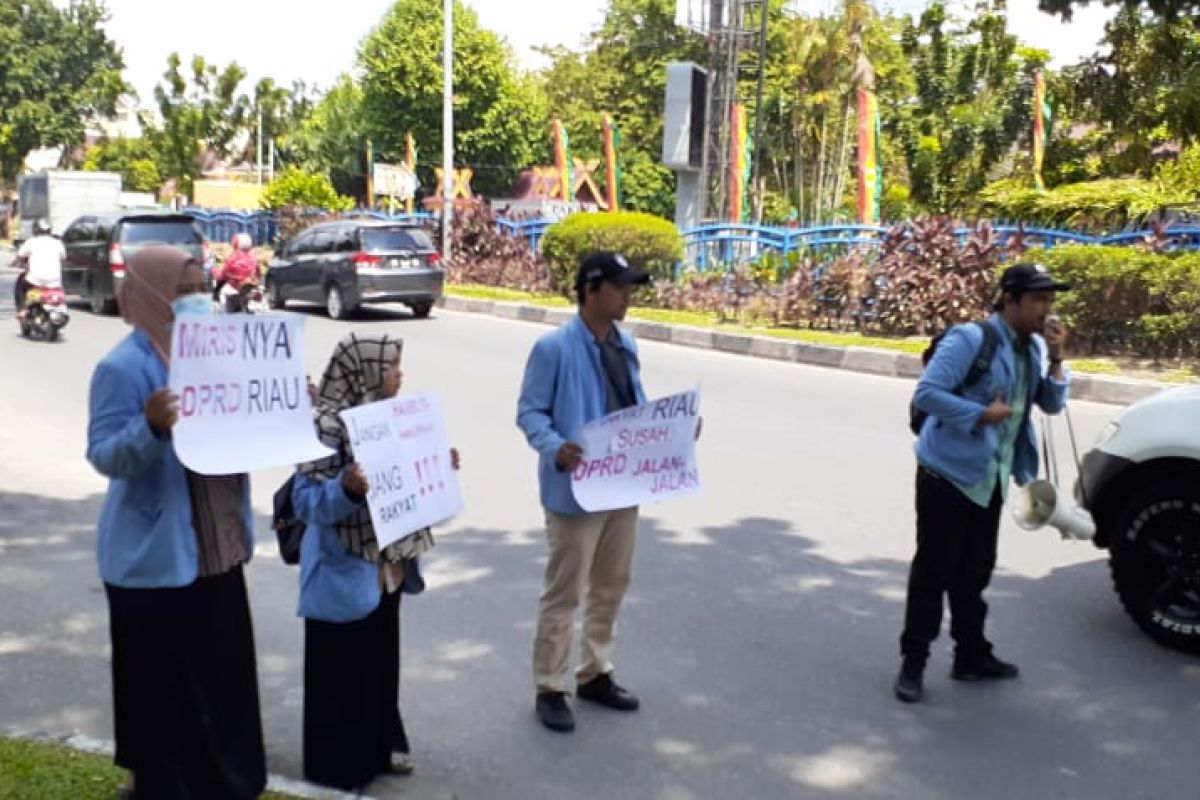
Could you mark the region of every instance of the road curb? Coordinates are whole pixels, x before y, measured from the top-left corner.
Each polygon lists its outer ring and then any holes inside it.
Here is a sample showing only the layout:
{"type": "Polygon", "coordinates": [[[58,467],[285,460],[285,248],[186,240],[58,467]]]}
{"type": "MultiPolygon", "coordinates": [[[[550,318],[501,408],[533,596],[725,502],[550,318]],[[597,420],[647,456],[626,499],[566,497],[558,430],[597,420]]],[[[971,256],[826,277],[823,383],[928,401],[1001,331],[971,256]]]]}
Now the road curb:
{"type": "MultiPolygon", "coordinates": [[[[42,732],[11,729],[0,729],[0,734],[9,738],[63,746],[76,751],[84,753],[111,757],[115,750],[113,742],[75,734],[60,736],[55,736],[42,732]]],[[[328,789],[305,782],[276,775],[269,775],[267,789],[311,800],[374,800],[368,795],[346,793],[338,790],[328,789]]]]}
{"type": "MultiPolygon", "coordinates": [[[[916,379],[921,374],[922,366],[919,356],[872,348],[823,345],[778,338],[737,333],[628,318],[624,325],[636,338],[694,348],[889,377],[916,379]]],[[[1160,382],[1077,373],[1072,376],[1071,399],[1126,406],[1171,386],[1160,382]]],[[[447,310],[488,314],[499,317],[560,326],[576,315],[573,310],[520,303],[476,299],[445,295],[438,304],[447,310]]]]}

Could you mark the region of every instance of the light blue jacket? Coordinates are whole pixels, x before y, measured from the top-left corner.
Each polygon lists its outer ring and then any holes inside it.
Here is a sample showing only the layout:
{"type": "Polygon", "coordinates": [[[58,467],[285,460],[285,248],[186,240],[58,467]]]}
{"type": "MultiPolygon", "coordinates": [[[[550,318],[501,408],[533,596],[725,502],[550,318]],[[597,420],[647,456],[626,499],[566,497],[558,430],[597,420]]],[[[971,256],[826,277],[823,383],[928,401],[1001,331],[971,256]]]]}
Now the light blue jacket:
{"type": "MultiPolygon", "coordinates": [[[[998,331],[999,344],[989,372],[959,395],[953,392],[964,380],[983,342],[983,332],[974,324],[959,325],[950,330],[940,343],[917,385],[914,400],[917,407],[928,414],[917,444],[917,461],[961,485],[971,486],[985,479],[989,462],[995,458],[999,443],[1001,425],[980,425],[980,417],[999,392],[1005,398],[1011,398],[1016,382],[1012,334],[1000,318],[994,314],[987,322],[998,331]]],[[[1016,443],[1013,466],[1013,477],[1018,485],[1025,485],[1036,477],[1038,469],[1038,445],[1032,421],[1032,408],[1036,405],[1049,414],[1059,413],[1067,403],[1070,375],[1064,371],[1066,381],[1050,378],[1046,345],[1040,334],[1031,336],[1029,351],[1029,408],[1016,443]]]]}
{"type": "MultiPolygon", "coordinates": [[[[334,623],[345,623],[363,619],[377,608],[382,597],[379,579],[379,566],[349,552],[336,534],[335,525],[363,505],[346,495],[340,473],[337,477],[321,481],[299,474],[295,478],[292,497],[296,516],[307,525],[301,542],[300,571],[299,616],[334,623]]],[[[408,566],[402,589],[407,594],[419,594],[425,587],[415,558],[408,566]]]]}
{"type": "MultiPolygon", "coordinates": [[[[578,443],[585,424],[606,416],[606,379],[596,339],[578,314],[564,326],[541,337],[529,356],[518,403],[517,423],[531,447],[539,453],[539,474],[541,502],[546,509],[559,514],[578,516],[586,513],[573,498],[570,473],[557,470],[554,457],[565,442],[572,441],[578,443]]],[[[640,365],[635,341],[625,332],[616,327],[620,344],[627,361],[637,404],[647,402],[640,376],[640,365]]]]}
{"type": "MultiPolygon", "coordinates": [[[[198,573],[198,546],[185,470],[175,454],[170,437],[156,437],[146,421],[144,410],[151,393],[168,385],[167,368],[143,333],[136,331],[120,342],[95,368],[90,386],[87,458],[94,468],[111,480],[98,526],[97,552],[100,575],[106,583],[128,588],[156,588],[184,586],[194,582],[198,573]]],[[[254,553],[253,520],[247,481],[242,503],[248,553],[254,553]]]]}

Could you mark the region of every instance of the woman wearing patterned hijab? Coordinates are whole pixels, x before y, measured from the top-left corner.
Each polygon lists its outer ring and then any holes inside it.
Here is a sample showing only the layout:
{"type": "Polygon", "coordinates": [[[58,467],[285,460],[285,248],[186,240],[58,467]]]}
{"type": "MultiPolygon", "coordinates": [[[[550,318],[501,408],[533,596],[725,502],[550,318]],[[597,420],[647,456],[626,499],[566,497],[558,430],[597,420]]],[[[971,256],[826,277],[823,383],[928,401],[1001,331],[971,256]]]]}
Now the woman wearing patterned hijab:
{"type": "Polygon", "coordinates": [[[177,398],[166,389],[173,315],[210,308],[201,266],[179,249],[152,245],[137,252],[130,260],[119,296],[124,319],[135,329],[94,369],[89,398],[88,460],[110,483],[98,527],[97,555],[110,611],[116,763],[132,772],[133,783],[122,795],[157,798],[193,797],[252,798],[260,796],[266,781],[253,634],[242,568],[254,549],[248,482],[244,475],[203,477],[184,469],[173,448],[171,430],[177,419],[177,398]]]}
{"type": "Polygon", "coordinates": [[[434,543],[427,529],[379,550],[367,505],[368,482],[352,456],[348,435],[339,415],[343,410],[394,396],[400,389],[402,340],[385,335],[361,336],[350,334],[340,341],[321,379],[317,396],[316,423],[320,440],[335,452],[326,459],[299,466],[292,495],[296,514],[307,526],[302,542],[299,612],[305,621],[304,776],[312,782],[344,789],[361,789],[381,773],[407,774],[413,770],[406,757],[409,747],[399,711],[399,593],[418,594],[424,587],[416,559],[434,543]]]}

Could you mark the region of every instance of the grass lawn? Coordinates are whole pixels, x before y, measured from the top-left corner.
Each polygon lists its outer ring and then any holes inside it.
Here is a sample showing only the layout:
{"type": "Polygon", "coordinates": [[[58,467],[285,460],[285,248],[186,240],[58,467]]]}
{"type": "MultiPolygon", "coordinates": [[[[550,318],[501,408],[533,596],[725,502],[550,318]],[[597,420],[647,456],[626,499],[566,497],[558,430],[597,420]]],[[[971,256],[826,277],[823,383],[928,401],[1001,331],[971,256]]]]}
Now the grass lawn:
{"type": "MultiPolygon", "coordinates": [[[[110,757],[79,752],[57,744],[37,742],[0,737],[0,800],[113,800],[127,773],[113,765],[110,757]]],[[[294,796],[268,792],[263,797],[272,800],[286,800],[294,796]]]]}

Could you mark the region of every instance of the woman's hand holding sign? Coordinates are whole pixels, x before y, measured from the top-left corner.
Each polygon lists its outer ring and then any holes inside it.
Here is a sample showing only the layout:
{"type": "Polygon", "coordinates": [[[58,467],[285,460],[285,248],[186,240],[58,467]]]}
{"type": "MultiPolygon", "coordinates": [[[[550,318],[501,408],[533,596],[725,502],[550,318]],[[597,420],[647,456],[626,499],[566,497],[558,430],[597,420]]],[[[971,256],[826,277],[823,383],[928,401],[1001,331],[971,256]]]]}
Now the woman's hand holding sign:
{"type": "Polygon", "coordinates": [[[179,419],[178,403],[179,397],[169,389],[164,388],[156,391],[149,397],[144,411],[147,422],[154,434],[160,437],[166,435],[179,419]]]}

